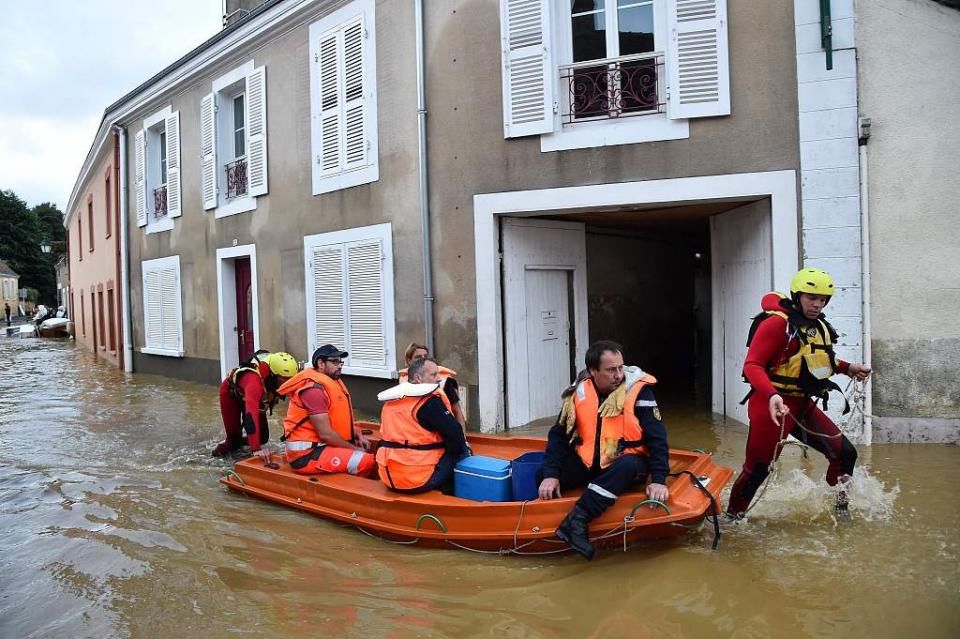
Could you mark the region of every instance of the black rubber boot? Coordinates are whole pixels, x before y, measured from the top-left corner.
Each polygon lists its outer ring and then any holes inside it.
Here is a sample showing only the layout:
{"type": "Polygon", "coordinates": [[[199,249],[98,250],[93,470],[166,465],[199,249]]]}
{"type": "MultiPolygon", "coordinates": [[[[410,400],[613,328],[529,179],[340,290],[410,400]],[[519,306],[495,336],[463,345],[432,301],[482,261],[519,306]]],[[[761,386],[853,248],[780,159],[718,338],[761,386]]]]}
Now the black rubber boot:
{"type": "Polygon", "coordinates": [[[588,560],[592,560],[596,550],[590,542],[588,524],[591,519],[582,508],[576,505],[555,531],[556,536],[567,543],[577,552],[588,560]]]}

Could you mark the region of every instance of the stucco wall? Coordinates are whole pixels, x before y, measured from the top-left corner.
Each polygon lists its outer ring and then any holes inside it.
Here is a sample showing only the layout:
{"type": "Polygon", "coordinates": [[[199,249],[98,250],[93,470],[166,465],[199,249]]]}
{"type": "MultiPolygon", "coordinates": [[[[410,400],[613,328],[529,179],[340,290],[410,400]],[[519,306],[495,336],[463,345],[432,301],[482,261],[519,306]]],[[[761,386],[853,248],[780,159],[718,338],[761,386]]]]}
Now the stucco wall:
{"type": "Polygon", "coordinates": [[[70,278],[70,298],[65,303],[71,306],[76,343],[95,353],[115,366],[119,366],[122,343],[120,312],[120,288],[117,277],[118,241],[116,206],[116,191],[117,175],[114,160],[113,137],[109,136],[78,194],[76,206],[65,221],[69,240],[70,278]],[[110,213],[110,236],[107,238],[106,201],[107,200],[105,178],[110,171],[111,192],[110,213]],[[105,338],[101,341],[101,328],[99,294],[102,290],[105,338]],[[92,196],[93,208],[93,229],[89,224],[88,202],[92,196]],[[114,349],[110,343],[110,320],[113,316],[114,349]],[[91,306],[91,291],[96,295],[95,314],[91,306]],[[82,241],[78,241],[78,223],[82,228],[82,241]],[[114,308],[110,310],[109,301],[112,288],[114,308]],[[91,234],[93,238],[93,250],[91,251],[91,234]],[[95,334],[98,341],[94,345],[95,334]]]}
{"type": "Polygon", "coordinates": [[[256,245],[260,323],[259,346],[275,351],[286,350],[301,360],[308,360],[303,242],[306,235],[388,222],[392,223],[398,347],[413,339],[422,340],[422,282],[417,164],[417,126],[413,12],[406,3],[379,1],[376,10],[377,81],[380,179],[376,182],[318,196],[311,195],[309,25],[340,4],[316,3],[310,13],[272,35],[249,44],[183,87],[152,102],[128,120],[128,164],[133,170],[133,138],[145,118],[168,105],[180,114],[182,173],[182,216],[175,219],[173,230],[148,235],[137,227],[133,184],[129,191],[131,304],[135,350],[144,346],[142,276],[141,261],[173,255],[180,256],[185,359],[139,354],[135,360],[152,371],[183,378],[217,382],[220,357],[216,250],[247,243],[256,245]],[[266,68],[269,194],[257,198],[257,210],[218,219],[202,207],[200,190],[199,129],[200,100],[211,91],[211,81],[250,60],[266,68]]]}
{"type": "Polygon", "coordinates": [[[690,120],[690,139],[542,153],[539,136],[505,140],[503,136],[499,0],[447,0],[426,3],[427,104],[428,108],[432,227],[435,239],[434,279],[436,303],[437,353],[471,382],[476,379],[476,310],[472,198],[474,194],[529,189],[679,177],[788,169],[799,170],[793,8],[790,3],[728,1],[728,28],[732,105],[731,116],[690,120]]]}
{"type": "Polygon", "coordinates": [[[960,245],[956,231],[956,204],[960,199],[960,181],[957,176],[960,142],[957,108],[960,96],[960,12],[926,0],[885,0],[881,2],[858,2],[857,38],[860,72],[861,112],[873,122],[868,148],[873,360],[877,374],[874,388],[875,440],[935,438],[960,441],[960,323],[954,318],[960,301],[960,245]]]}

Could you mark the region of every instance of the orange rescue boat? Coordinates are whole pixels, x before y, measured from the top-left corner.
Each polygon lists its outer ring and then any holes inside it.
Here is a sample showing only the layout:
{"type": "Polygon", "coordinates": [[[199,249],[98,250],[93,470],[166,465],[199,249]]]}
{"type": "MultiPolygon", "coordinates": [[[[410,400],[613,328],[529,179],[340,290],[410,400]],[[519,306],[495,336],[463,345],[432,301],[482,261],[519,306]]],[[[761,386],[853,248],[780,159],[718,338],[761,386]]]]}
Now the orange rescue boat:
{"type": "MultiPolygon", "coordinates": [[[[389,541],[427,547],[451,547],[502,554],[546,554],[570,551],[569,546],[555,537],[555,529],[572,508],[581,491],[567,491],[562,498],[546,501],[479,502],[442,494],[438,491],[413,496],[390,491],[380,480],[362,478],[344,474],[298,475],[281,459],[276,468],[266,467],[258,456],[237,462],[220,480],[227,488],[356,527],[367,534],[389,541]]],[[[591,539],[597,547],[628,547],[637,541],[681,536],[708,520],[715,526],[714,549],[720,539],[714,516],[719,514],[719,494],[731,477],[733,470],[715,464],[708,453],[670,450],[671,475],[667,481],[671,496],[665,504],[648,500],[642,487],[622,495],[612,507],[590,524],[591,539]]],[[[545,450],[546,439],[470,434],[467,438],[474,454],[512,460],[525,453],[545,450]]],[[[378,424],[360,423],[374,443],[379,439],[378,424]]]]}

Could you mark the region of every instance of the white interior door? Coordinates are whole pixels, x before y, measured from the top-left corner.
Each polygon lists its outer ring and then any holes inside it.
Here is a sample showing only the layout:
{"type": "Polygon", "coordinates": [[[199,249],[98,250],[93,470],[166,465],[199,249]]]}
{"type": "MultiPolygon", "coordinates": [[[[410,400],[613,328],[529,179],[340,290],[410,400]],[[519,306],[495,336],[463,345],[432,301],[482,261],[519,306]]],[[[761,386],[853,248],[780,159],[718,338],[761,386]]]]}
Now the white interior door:
{"type": "Polygon", "coordinates": [[[559,394],[571,381],[571,350],[578,362],[583,360],[588,341],[585,232],[582,224],[547,220],[507,218],[503,220],[503,273],[504,353],[506,424],[508,428],[516,428],[535,420],[556,415],[560,406],[559,394]],[[575,342],[572,349],[569,340],[572,332],[575,342]],[[570,309],[571,286],[573,305],[570,309]]]}
{"type": "Polygon", "coordinates": [[[713,315],[713,383],[712,402],[713,410],[744,423],[748,422],[746,406],[739,403],[750,388],[742,378],[742,368],[746,353],[746,341],[752,317],[760,311],[760,300],[763,294],[773,289],[772,272],[773,267],[769,202],[761,200],[711,218],[712,283],[713,315]]]}
{"type": "Polygon", "coordinates": [[[568,299],[570,271],[537,269],[525,271],[527,355],[528,403],[527,412],[531,421],[555,415],[558,411],[560,393],[571,381],[570,323],[569,303],[568,299]]]}

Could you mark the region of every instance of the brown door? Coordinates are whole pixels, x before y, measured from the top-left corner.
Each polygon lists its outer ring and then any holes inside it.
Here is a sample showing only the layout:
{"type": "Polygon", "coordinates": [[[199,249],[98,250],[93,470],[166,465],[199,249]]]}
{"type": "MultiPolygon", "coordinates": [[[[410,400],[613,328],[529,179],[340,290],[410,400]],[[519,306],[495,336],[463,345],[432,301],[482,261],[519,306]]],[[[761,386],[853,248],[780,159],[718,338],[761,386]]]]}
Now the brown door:
{"type": "Polygon", "coordinates": [[[239,258],[234,261],[236,282],[237,326],[238,351],[240,361],[244,361],[252,356],[254,351],[253,312],[253,303],[251,277],[251,267],[249,258],[239,258]]]}

